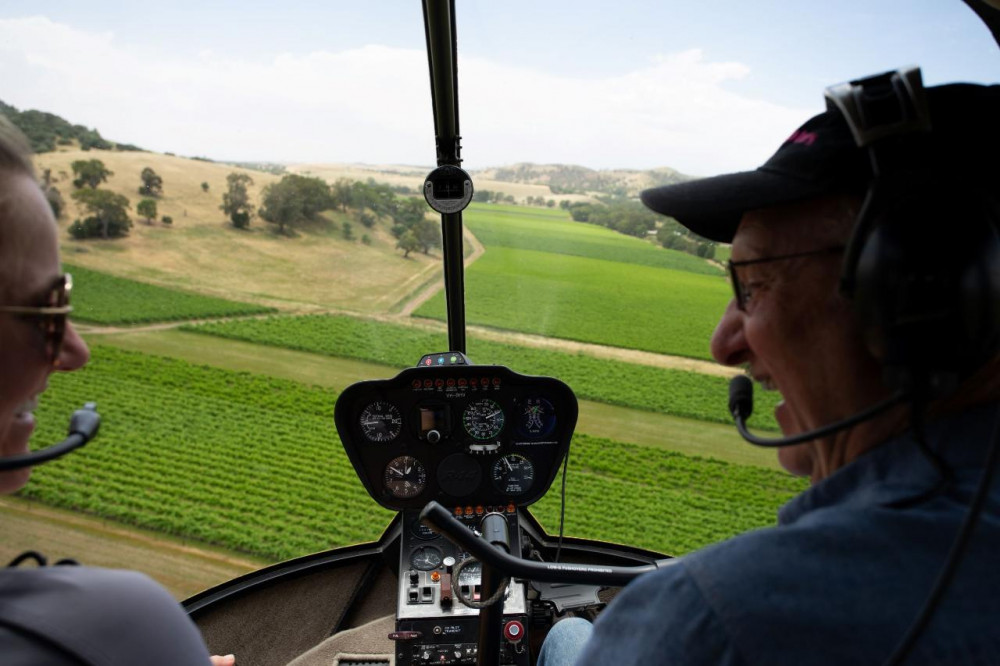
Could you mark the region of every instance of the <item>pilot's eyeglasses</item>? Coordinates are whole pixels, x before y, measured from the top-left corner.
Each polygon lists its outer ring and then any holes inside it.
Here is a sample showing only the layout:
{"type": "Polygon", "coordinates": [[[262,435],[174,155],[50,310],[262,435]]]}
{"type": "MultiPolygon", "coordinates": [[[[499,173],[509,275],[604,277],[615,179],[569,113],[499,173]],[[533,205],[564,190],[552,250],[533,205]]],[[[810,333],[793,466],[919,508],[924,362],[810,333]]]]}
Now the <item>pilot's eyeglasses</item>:
{"type": "Polygon", "coordinates": [[[42,304],[34,306],[10,306],[0,305],[0,312],[10,313],[23,319],[35,322],[44,335],[46,343],[46,354],[49,361],[53,366],[57,366],[65,335],[68,315],[72,310],[69,301],[73,283],[71,274],[64,274],[57,279],[44,296],[42,304]]]}
{"type": "Polygon", "coordinates": [[[740,261],[728,260],[727,265],[727,272],[730,278],[738,309],[745,312],[748,304],[753,294],[752,286],[739,278],[737,269],[746,266],[804,257],[838,253],[844,250],[845,246],[841,245],[822,249],[777,256],[740,261]]]}

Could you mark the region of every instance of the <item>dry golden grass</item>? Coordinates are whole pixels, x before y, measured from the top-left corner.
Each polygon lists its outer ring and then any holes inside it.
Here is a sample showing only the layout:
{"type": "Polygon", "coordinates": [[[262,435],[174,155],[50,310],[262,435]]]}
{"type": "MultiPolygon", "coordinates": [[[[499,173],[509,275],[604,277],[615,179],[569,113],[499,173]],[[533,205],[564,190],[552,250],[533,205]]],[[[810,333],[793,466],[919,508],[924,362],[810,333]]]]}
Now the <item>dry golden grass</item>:
{"type": "Polygon", "coordinates": [[[42,154],[35,158],[38,171],[49,168],[68,205],[59,223],[64,229],[82,214],[68,195],[73,191],[71,163],[79,159],[100,159],[114,174],[101,187],[126,196],[132,204],[133,228],[128,238],[109,241],[98,240],[76,241],[62,234],[62,252],[65,261],[129,278],[240,300],[293,309],[344,309],[366,312],[387,310],[439,270],[439,257],[414,255],[405,260],[395,246],[395,241],[382,222],[370,231],[338,212],[326,212],[323,222],[310,225],[291,238],[275,234],[272,226],[256,218],[247,232],[234,229],[219,208],[229,172],[247,172],[255,183],[250,189],[252,202],[259,203],[261,188],[280,179],[272,174],[236,168],[228,165],[145,152],[75,151],[42,154]],[[142,169],[148,166],[163,178],[163,195],[157,202],[159,216],[172,216],[173,224],[147,223],[135,213],[142,169]],[[343,221],[352,221],[355,241],[343,239],[340,229],[343,221]],[[373,239],[370,246],[363,245],[358,239],[366,233],[373,239]],[[201,182],[209,183],[209,192],[202,191],[201,182]]]}
{"type": "MultiPolygon", "coordinates": [[[[431,171],[431,167],[388,165],[328,164],[300,164],[288,167],[290,172],[319,177],[331,183],[340,178],[364,182],[370,178],[395,186],[405,186],[419,192],[427,175],[431,171]]],[[[571,202],[583,201],[588,202],[594,200],[590,196],[578,194],[554,195],[547,185],[516,183],[494,180],[473,174],[474,189],[493,191],[513,196],[520,204],[528,197],[543,197],[558,202],[564,199],[571,202]]]]}

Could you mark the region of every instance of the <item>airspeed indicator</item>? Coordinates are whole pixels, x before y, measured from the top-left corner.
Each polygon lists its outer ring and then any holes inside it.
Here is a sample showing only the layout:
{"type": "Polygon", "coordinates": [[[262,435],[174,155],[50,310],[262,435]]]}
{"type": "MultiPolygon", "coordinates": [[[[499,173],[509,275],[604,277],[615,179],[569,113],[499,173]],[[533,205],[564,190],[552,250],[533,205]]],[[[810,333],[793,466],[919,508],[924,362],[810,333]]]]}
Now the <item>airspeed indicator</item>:
{"type": "Polygon", "coordinates": [[[496,438],[503,429],[505,418],[504,412],[496,402],[490,399],[481,399],[469,404],[462,416],[463,424],[467,433],[476,440],[486,440],[496,438]]]}
{"type": "Polygon", "coordinates": [[[534,466],[525,456],[518,454],[509,454],[497,459],[492,468],[492,477],[494,485],[499,492],[512,496],[521,495],[529,491],[533,484],[534,478],[534,466]]]}
{"type": "Polygon", "coordinates": [[[399,409],[391,403],[383,401],[376,401],[365,407],[360,416],[359,421],[362,432],[367,439],[373,442],[389,442],[393,440],[400,434],[402,427],[402,419],[399,409]]]}

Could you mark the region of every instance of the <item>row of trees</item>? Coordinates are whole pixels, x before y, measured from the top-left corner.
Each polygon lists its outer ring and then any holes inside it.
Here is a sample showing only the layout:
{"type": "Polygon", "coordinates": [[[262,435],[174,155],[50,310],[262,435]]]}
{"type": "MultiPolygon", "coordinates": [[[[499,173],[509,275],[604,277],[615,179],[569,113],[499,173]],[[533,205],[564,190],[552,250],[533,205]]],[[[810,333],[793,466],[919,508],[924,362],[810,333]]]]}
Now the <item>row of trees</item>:
{"type": "MultiPolygon", "coordinates": [[[[287,235],[295,228],[318,220],[321,213],[328,210],[337,210],[345,214],[353,210],[357,220],[364,228],[371,229],[379,219],[386,219],[391,223],[390,231],[397,240],[397,246],[407,256],[414,251],[429,252],[432,248],[442,246],[439,225],[426,217],[427,207],[422,198],[399,196],[392,186],[376,183],[373,179],[363,182],[340,179],[331,185],[320,178],[291,174],[284,175],[280,181],[265,186],[262,191],[260,205],[256,210],[250,199],[249,188],[253,183],[252,177],[245,173],[232,173],[227,176],[227,191],[223,193],[221,208],[236,228],[247,229],[253,217],[257,216],[266,222],[277,225],[278,233],[287,235]]],[[[353,226],[350,221],[344,221],[341,227],[344,238],[354,239],[353,226]]],[[[360,240],[370,242],[370,237],[365,233],[360,240]]]]}
{"type": "Polygon", "coordinates": [[[671,218],[665,218],[645,208],[639,201],[630,199],[608,199],[602,204],[560,202],[560,207],[568,210],[573,220],[597,224],[631,236],[645,238],[656,228],[656,239],[665,248],[678,250],[708,259],[714,259],[716,248],[714,243],[693,237],[688,230],[671,218]]]}
{"type": "Polygon", "coordinates": [[[581,222],[587,222],[600,225],[631,236],[645,238],[651,230],[655,229],[660,216],[645,208],[639,201],[623,199],[610,199],[602,204],[580,203],[572,203],[563,205],[569,212],[573,220],[581,222]]]}
{"type": "MultiPolygon", "coordinates": [[[[73,185],[76,189],[71,195],[89,214],[85,218],[75,220],[69,228],[70,235],[78,239],[94,237],[115,238],[126,236],[132,224],[128,211],[132,205],[125,196],[98,188],[114,174],[99,159],[75,160],[71,165],[74,177],[73,185]]],[[[156,199],[163,195],[163,179],[149,166],[141,171],[138,192],[146,197],[137,204],[137,213],[145,218],[150,225],[158,214],[156,199]]],[[[51,173],[46,171],[43,187],[57,217],[62,213],[62,198],[51,184],[51,173]]],[[[168,224],[172,222],[171,217],[163,216],[162,221],[168,224]]]]}

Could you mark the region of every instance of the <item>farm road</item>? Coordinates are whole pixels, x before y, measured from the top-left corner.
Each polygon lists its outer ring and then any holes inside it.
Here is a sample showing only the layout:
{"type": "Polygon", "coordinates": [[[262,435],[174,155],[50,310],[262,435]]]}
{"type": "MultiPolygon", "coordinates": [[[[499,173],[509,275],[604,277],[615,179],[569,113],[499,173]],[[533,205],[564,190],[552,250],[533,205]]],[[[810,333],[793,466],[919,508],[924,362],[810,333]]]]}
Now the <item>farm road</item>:
{"type": "MultiPolygon", "coordinates": [[[[468,336],[509,344],[578,354],[648,366],[686,371],[728,378],[740,374],[742,370],[726,367],[709,361],[549,337],[467,324],[468,336]]],[[[280,309],[278,315],[287,316],[310,314],[343,314],[438,332],[447,332],[447,326],[443,322],[412,317],[412,313],[443,288],[443,279],[432,279],[441,268],[431,265],[402,285],[402,290],[412,290],[414,284],[425,284],[409,294],[402,308],[395,314],[372,314],[309,306],[300,306],[293,309],[280,309]]],[[[183,325],[247,319],[263,319],[276,314],[260,314],[225,318],[198,319],[133,326],[92,326],[78,323],[77,328],[83,334],[93,335],[162,330],[177,328],[183,325]]],[[[466,228],[464,238],[472,250],[463,263],[468,267],[483,255],[487,248],[466,228]]]]}

